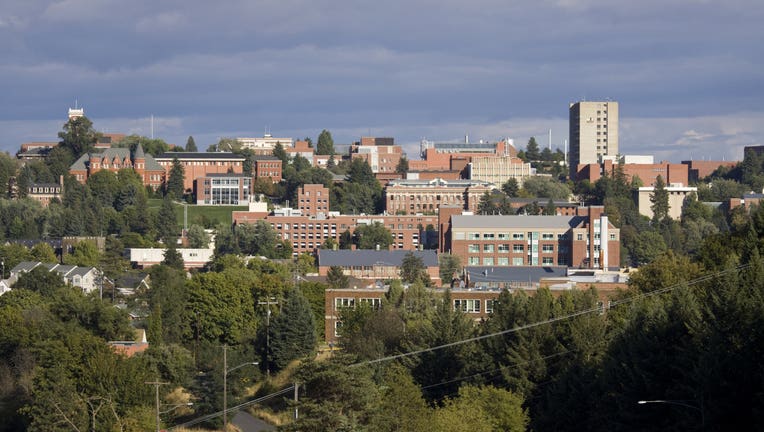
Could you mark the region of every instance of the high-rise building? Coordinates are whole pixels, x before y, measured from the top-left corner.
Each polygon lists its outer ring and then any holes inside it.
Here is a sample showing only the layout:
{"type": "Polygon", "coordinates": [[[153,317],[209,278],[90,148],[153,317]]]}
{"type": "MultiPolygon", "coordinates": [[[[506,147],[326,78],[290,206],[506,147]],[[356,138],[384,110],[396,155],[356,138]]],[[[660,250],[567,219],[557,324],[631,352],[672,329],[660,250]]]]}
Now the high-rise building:
{"type": "Polygon", "coordinates": [[[619,121],[618,102],[608,101],[593,102],[587,101],[583,101],[570,104],[569,111],[570,172],[572,177],[576,177],[580,165],[599,163],[601,156],[616,156],[619,152],[618,127],[619,121]]]}

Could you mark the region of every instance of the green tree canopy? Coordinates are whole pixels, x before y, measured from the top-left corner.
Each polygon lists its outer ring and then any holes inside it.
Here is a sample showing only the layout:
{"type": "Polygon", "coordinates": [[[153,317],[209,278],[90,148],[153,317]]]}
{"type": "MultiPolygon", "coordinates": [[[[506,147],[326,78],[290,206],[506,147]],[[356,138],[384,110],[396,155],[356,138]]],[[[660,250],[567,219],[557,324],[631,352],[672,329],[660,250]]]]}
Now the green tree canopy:
{"type": "Polygon", "coordinates": [[[334,143],[331,133],[328,130],[324,129],[319,135],[317,142],[316,150],[316,154],[321,155],[331,155],[335,154],[334,143]]]}
{"type": "Polygon", "coordinates": [[[380,222],[375,222],[371,224],[361,225],[357,226],[354,232],[354,244],[360,249],[377,249],[384,250],[388,249],[389,245],[393,243],[393,237],[389,230],[380,222]]]}
{"type": "Polygon", "coordinates": [[[198,150],[197,146],[193,137],[194,136],[189,136],[185,147],[185,151],[190,152],[197,152],[198,150]]]}
{"type": "Polygon", "coordinates": [[[271,320],[270,331],[269,359],[278,371],[285,368],[290,361],[307,356],[314,351],[316,342],[314,319],[310,304],[297,288],[286,290],[280,313],[271,320]]]}
{"type": "Polygon", "coordinates": [[[74,159],[78,158],[83,154],[91,151],[98,140],[102,135],[94,129],[91,121],[85,116],[71,118],[63,127],[63,131],[59,132],[58,136],[61,140],[58,145],[70,151],[74,159]]]}

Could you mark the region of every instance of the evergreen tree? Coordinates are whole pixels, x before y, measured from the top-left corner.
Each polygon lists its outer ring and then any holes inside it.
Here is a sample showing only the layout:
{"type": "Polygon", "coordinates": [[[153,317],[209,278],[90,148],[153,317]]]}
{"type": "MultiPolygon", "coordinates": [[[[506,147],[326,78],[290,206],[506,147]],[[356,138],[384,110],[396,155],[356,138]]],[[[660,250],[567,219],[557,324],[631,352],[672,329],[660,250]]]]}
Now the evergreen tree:
{"type": "Polygon", "coordinates": [[[349,284],[348,278],[344,273],[342,268],[338,266],[331,266],[327,274],[327,282],[329,286],[335,289],[340,289],[347,288],[349,284]]]}
{"type": "Polygon", "coordinates": [[[281,311],[271,322],[270,333],[269,359],[278,371],[285,368],[291,360],[307,356],[315,350],[316,338],[314,321],[310,305],[305,298],[295,287],[286,292],[281,311]]]}
{"type": "Polygon", "coordinates": [[[535,137],[531,137],[528,142],[526,147],[525,156],[528,160],[533,161],[537,161],[541,159],[540,149],[535,139],[535,137]]]}
{"type": "Polygon", "coordinates": [[[184,179],[185,177],[184,168],[176,156],[173,160],[172,165],[167,182],[165,190],[165,194],[176,200],[182,199],[184,192],[184,179]]]}
{"type": "Polygon", "coordinates": [[[188,152],[196,152],[198,151],[197,146],[193,137],[194,136],[189,136],[186,143],[185,150],[188,152]]]}
{"type": "Polygon", "coordinates": [[[501,188],[504,193],[509,197],[517,197],[519,189],[518,181],[514,178],[510,178],[508,181],[503,184],[501,188]]]}
{"type": "Polygon", "coordinates": [[[287,167],[289,163],[289,156],[281,143],[277,142],[272,152],[272,155],[282,161],[283,167],[287,167]]]}
{"type": "Polygon", "coordinates": [[[654,187],[654,191],[650,194],[651,208],[653,215],[653,221],[658,222],[662,221],[668,216],[669,208],[669,195],[666,189],[666,184],[662,177],[659,174],[656,179],[654,187]]]}
{"type": "Polygon", "coordinates": [[[422,258],[416,255],[412,252],[407,252],[402,261],[400,271],[400,275],[403,282],[408,283],[413,283],[417,281],[421,281],[427,285],[429,278],[422,258]]]}
{"type": "Polygon", "coordinates": [[[544,215],[556,215],[556,207],[552,199],[550,198],[547,204],[544,209],[544,215]]]}
{"type": "Polygon", "coordinates": [[[316,148],[316,154],[321,155],[331,155],[335,154],[334,144],[333,139],[331,134],[328,130],[324,129],[319,135],[316,148]]]}
{"type": "Polygon", "coordinates": [[[181,254],[177,250],[175,244],[170,244],[167,248],[164,253],[164,258],[162,264],[174,269],[179,270],[184,270],[184,261],[181,254]]]}
{"type": "Polygon", "coordinates": [[[177,218],[175,210],[175,206],[169,195],[163,199],[157,218],[157,233],[160,240],[166,245],[176,244],[180,229],[177,223],[177,218]]]}
{"type": "Polygon", "coordinates": [[[405,176],[406,174],[409,170],[409,164],[408,160],[405,155],[400,158],[400,159],[396,167],[395,173],[405,176]]]}

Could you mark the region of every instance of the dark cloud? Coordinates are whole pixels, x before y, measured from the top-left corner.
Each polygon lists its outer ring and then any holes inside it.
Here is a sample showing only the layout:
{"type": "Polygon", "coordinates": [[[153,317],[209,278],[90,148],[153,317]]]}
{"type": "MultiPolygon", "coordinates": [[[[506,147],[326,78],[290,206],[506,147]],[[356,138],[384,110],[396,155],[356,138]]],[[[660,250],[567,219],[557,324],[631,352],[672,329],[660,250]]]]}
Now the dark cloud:
{"type": "MultiPolygon", "coordinates": [[[[560,143],[566,132],[567,104],[578,99],[618,99],[625,125],[664,117],[673,121],[656,121],[664,130],[622,128],[622,148],[647,149],[672,157],[681,150],[674,146],[687,130],[705,131],[698,119],[724,119],[725,124],[734,123],[739,112],[752,119],[764,116],[760,104],[764,92],[761,48],[764,3],[757,0],[604,2],[589,0],[528,1],[379,1],[289,0],[203,2],[184,0],[149,1],[89,0],[11,0],[0,5],[0,80],[5,83],[0,123],[8,126],[0,137],[0,148],[13,152],[24,139],[54,139],[68,107],[78,99],[98,127],[148,134],[141,126],[150,115],[167,121],[154,131],[171,142],[184,142],[188,134],[211,141],[221,136],[260,135],[266,126],[279,135],[314,136],[324,127],[334,131],[339,140],[348,142],[367,132],[392,136],[413,149],[420,138],[457,139],[465,134],[490,139],[507,135],[524,144],[528,136],[553,128],[560,143]]],[[[701,146],[710,141],[761,143],[764,133],[761,121],[732,134],[716,130],[693,142],[701,146]]]]}

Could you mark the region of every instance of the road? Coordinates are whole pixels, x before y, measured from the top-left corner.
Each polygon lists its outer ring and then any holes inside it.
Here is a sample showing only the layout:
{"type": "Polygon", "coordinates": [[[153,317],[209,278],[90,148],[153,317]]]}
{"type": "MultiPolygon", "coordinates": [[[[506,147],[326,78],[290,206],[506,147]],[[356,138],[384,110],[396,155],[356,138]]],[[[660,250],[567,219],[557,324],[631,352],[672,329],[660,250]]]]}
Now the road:
{"type": "Polygon", "coordinates": [[[235,425],[243,432],[275,431],[276,429],[274,426],[254,417],[245,411],[238,411],[230,422],[235,425]]]}

